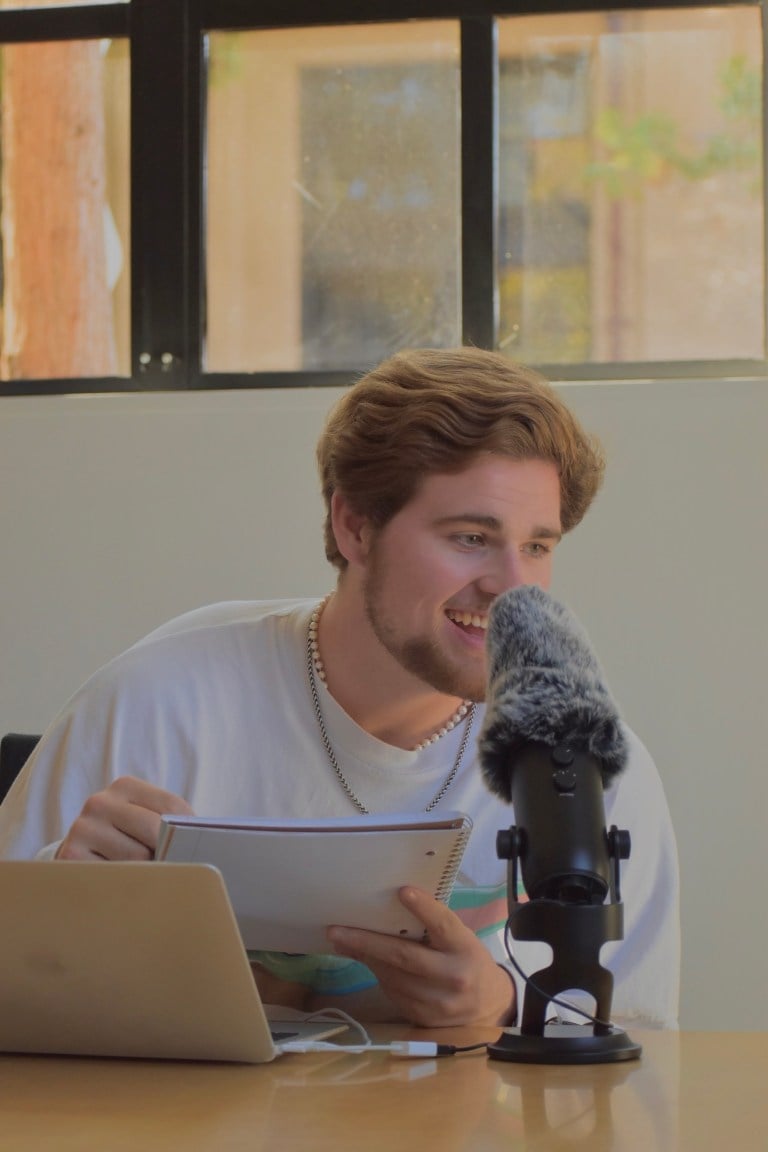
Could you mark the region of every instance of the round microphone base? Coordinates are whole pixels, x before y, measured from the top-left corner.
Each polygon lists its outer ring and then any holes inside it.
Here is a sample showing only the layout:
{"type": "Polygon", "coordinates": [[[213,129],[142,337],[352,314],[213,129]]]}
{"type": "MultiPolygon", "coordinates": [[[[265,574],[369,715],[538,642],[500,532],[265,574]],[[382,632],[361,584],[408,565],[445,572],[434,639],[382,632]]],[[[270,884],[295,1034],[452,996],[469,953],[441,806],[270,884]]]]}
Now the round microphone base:
{"type": "Polygon", "coordinates": [[[554,1064],[578,1064],[609,1063],[638,1059],[642,1051],[641,1045],[633,1042],[624,1030],[612,1028],[596,1035],[592,1025],[549,1024],[544,1027],[544,1035],[523,1033],[517,1028],[505,1029],[496,1043],[488,1046],[488,1053],[491,1059],[525,1063],[554,1064]]]}

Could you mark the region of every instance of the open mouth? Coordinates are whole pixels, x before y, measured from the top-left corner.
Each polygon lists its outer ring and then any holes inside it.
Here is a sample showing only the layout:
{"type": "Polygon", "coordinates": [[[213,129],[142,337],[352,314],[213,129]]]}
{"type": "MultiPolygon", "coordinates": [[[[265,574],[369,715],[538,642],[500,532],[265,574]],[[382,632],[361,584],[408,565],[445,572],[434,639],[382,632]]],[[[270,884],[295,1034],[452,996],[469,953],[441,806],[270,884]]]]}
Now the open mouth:
{"type": "Polygon", "coordinates": [[[453,609],[446,609],[446,616],[463,631],[471,635],[480,636],[484,637],[487,627],[488,621],[488,617],[486,613],[478,613],[453,609]]]}

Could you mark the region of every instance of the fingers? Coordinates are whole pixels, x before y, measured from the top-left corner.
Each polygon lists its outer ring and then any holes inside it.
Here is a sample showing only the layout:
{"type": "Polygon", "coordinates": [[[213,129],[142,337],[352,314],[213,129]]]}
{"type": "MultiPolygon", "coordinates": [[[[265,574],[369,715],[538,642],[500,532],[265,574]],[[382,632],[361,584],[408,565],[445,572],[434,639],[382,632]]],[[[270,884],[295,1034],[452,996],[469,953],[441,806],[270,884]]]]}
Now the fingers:
{"type": "Polygon", "coordinates": [[[462,1020],[463,995],[460,987],[455,988],[445,980],[441,971],[427,975],[376,962],[371,967],[385,996],[396,1009],[398,1015],[416,1026],[431,1027],[449,1026],[462,1020]]]}
{"type": "Polygon", "coordinates": [[[384,993],[413,1024],[426,1025],[452,1024],[455,1012],[461,1014],[467,995],[467,973],[463,960],[468,947],[475,944],[474,936],[445,905],[435,900],[434,896],[420,889],[408,887],[399,891],[401,901],[423,924],[429,935],[423,942],[364,930],[334,926],[327,931],[336,952],[367,965],[375,975],[384,993]]]}
{"type": "Polygon", "coordinates": [[[380,973],[385,968],[395,971],[413,974],[423,979],[434,969],[435,953],[424,943],[369,931],[335,927],[328,930],[328,937],[336,952],[364,964],[376,972],[381,980],[380,973]]]}
{"type": "Polygon", "coordinates": [[[417,887],[408,886],[400,889],[399,896],[401,903],[417,917],[424,926],[430,946],[441,951],[451,951],[461,947],[466,938],[466,927],[444,902],[438,900],[430,893],[417,887]]]}
{"type": "MultiPolygon", "coordinates": [[[[459,950],[466,945],[467,929],[453,912],[446,905],[424,890],[408,886],[400,889],[398,894],[401,902],[423,924],[426,935],[426,942],[432,949],[443,952],[459,950]]],[[[414,951],[408,946],[414,942],[394,936],[334,925],[329,931],[329,938],[347,953],[351,949],[356,949],[354,958],[363,959],[363,953],[372,957],[376,956],[386,962],[398,963],[412,957],[414,951]]]]}
{"type": "Polygon", "coordinates": [[[106,789],[89,797],[57,852],[57,858],[74,860],[99,859],[145,860],[153,857],[160,830],[160,818],[163,813],[191,814],[191,808],[183,798],[149,783],[132,777],[122,777],[115,781],[106,789]]]}
{"type": "Polygon", "coordinates": [[[375,975],[383,992],[405,1017],[418,1026],[444,1026],[461,1024],[494,1023],[506,1017],[514,1004],[514,985],[474,933],[445,905],[423,890],[408,887],[401,890],[400,899],[424,925],[428,935],[423,942],[368,931],[334,926],[327,931],[336,952],[365,964],[375,975]]]}

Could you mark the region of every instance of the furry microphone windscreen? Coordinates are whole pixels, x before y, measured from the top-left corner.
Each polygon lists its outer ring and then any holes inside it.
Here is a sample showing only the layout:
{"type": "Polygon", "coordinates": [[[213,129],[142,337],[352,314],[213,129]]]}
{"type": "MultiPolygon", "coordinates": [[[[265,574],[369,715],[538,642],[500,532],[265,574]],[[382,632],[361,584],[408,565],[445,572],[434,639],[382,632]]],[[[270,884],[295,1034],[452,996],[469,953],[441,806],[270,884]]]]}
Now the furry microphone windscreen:
{"type": "Polygon", "coordinates": [[[593,755],[599,763],[604,785],[625,768],[628,750],[617,707],[611,697],[585,629],[567,608],[537,586],[521,586],[499,596],[491,606],[487,635],[489,681],[486,713],[478,744],[481,767],[486,785],[509,804],[511,799],[515,752],[532,741],[554,747],[567,744],[573,751],[593,755]]]}

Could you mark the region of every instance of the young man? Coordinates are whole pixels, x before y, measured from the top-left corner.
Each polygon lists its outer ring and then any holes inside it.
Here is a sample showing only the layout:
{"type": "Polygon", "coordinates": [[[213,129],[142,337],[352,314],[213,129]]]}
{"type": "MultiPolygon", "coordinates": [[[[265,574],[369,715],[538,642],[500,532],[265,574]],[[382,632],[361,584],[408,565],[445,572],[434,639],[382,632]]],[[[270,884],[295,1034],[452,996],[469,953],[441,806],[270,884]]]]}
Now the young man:
{"type": "MultiPolygon", "coordinates": [[[[506,865],[495,857],[495,832],[513,823],[513,813],[484,788],[475,753],[486,687],[485,627],[490,603],[503,591],[527,583],[549,588],[555,545],[584,516],[602,480],[603,462],[598,448],[545,380],[491,352],[462,349],[400,353],[353,385],[332,412],[319,443],[318,460],[326,507],[325,554],[339,572],[335,590],[321,602],[228,603],[189,613],[153,633],[93,676],[55,720],[0,810],[0,858],[151,859],[163,812],[294,818],[448,808],[468,812],[475,826],[449,909],[418,889],[404,889],[400,897],[425,925],[428,944],[332,925],[327,956],[260,955],[256,976],[266,998],[313,1007],[335,1003],[364,1018],[399,1017],[427,1026],[512,1021],[518,991],[505,964],[506,865]]],[[[631,764],[606,794],[606,822],[632,831],[633,852],[622,873],[626,938],[604,950],[615,976],[614,1013],[666,1025],[675,1024],[679,957],[676,850],[665,800],[654,764],[630,731],[631,764]]],[[[541,945],[520,944],[516,956],[528,972],[541,966],[541,945]]]]}

